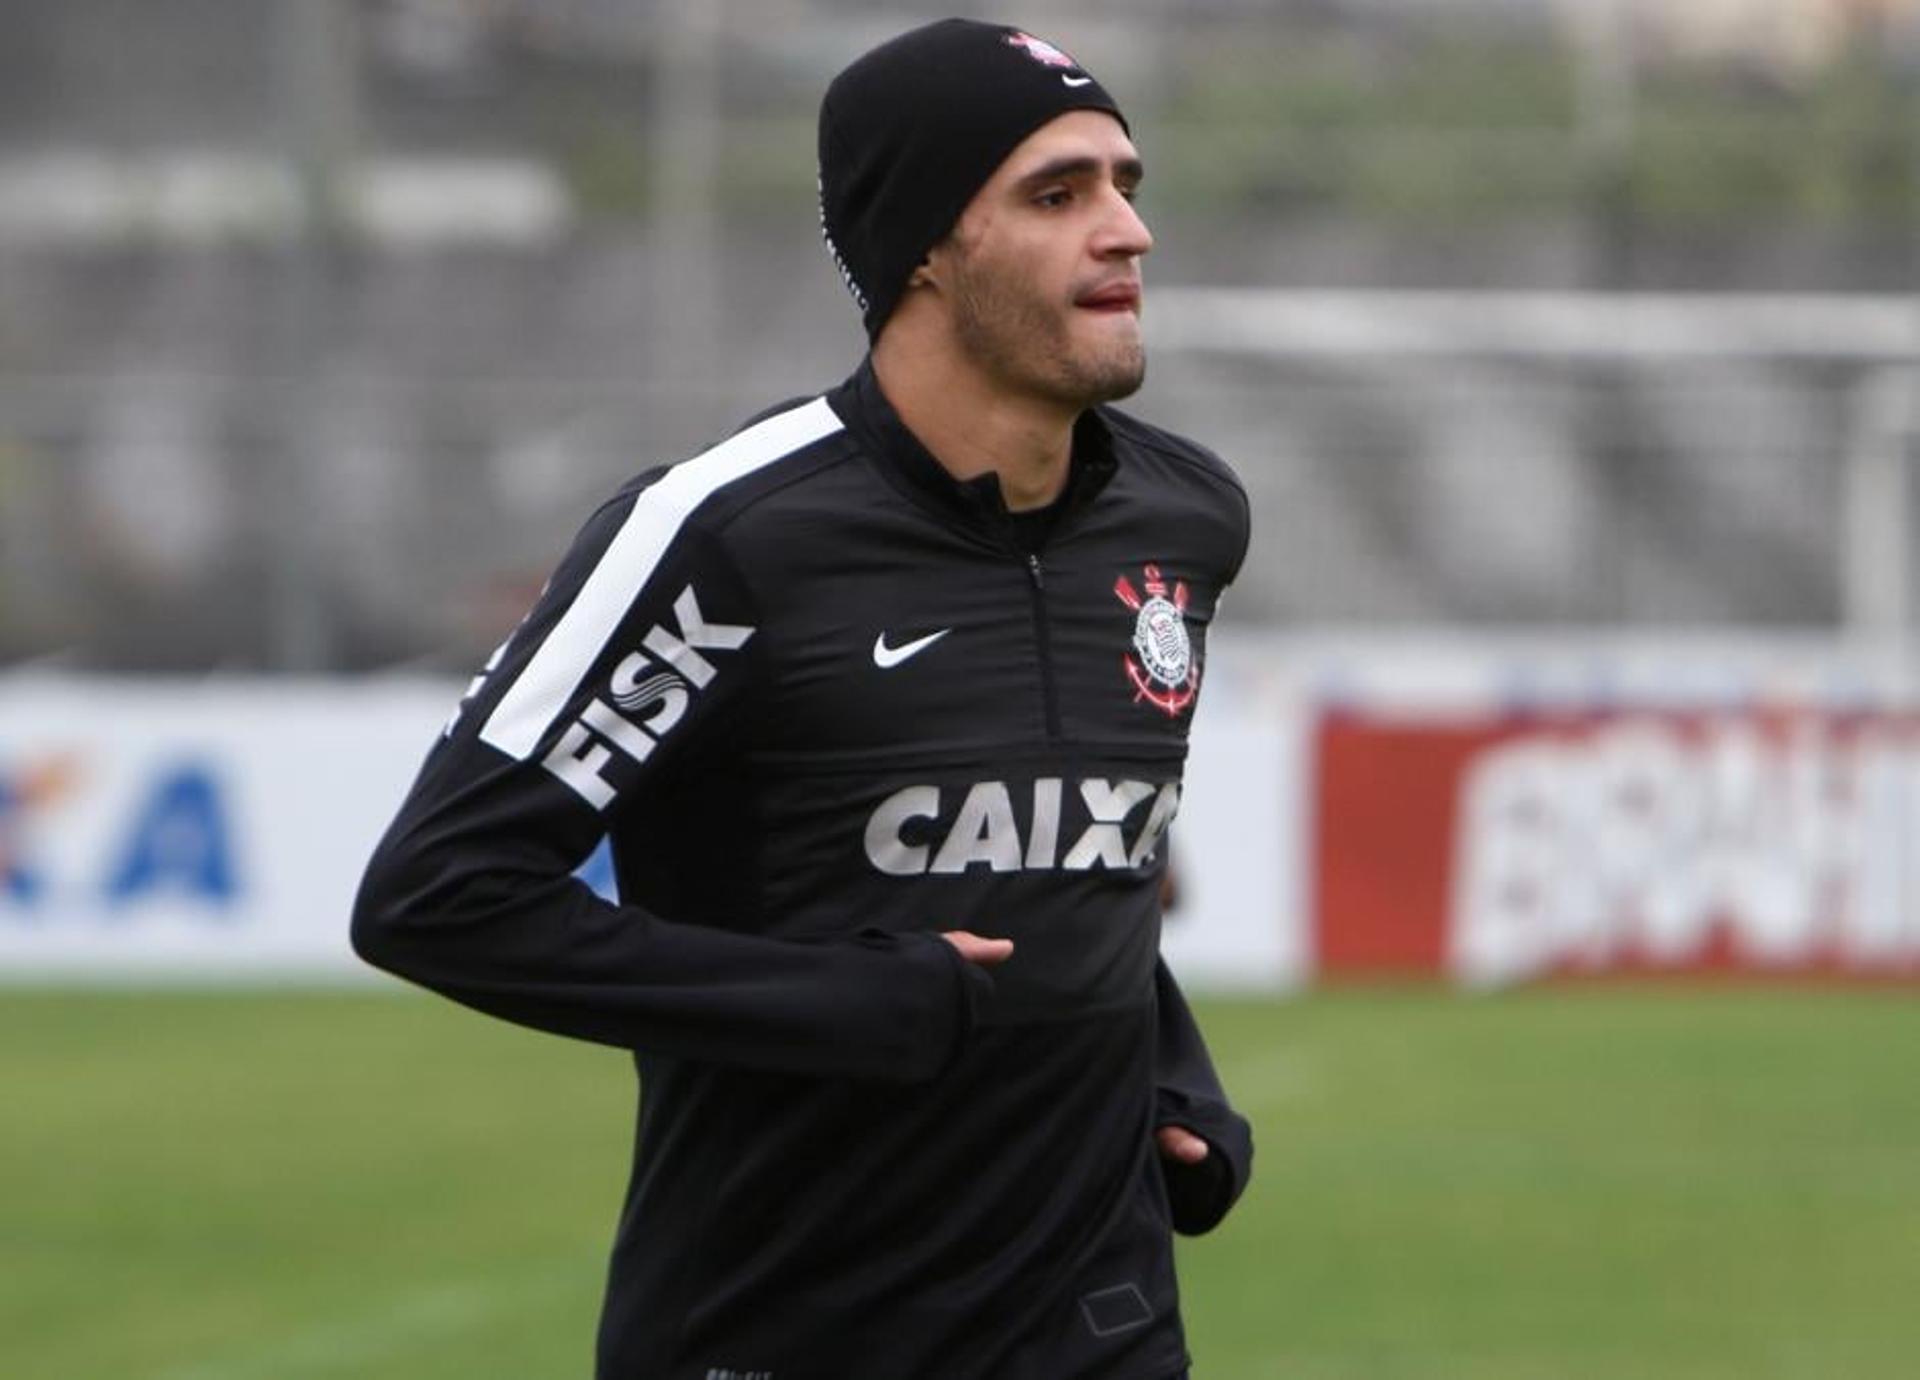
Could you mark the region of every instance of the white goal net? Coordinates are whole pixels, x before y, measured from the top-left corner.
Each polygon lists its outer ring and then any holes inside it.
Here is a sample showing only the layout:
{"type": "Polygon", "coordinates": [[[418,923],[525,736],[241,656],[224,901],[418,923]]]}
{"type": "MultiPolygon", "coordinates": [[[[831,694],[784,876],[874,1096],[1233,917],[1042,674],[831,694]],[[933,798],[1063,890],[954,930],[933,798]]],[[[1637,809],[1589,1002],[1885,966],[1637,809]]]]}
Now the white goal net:
{"type": "Polygon", "coordinates": [[[1911,625],[1915,591],[1907,546],[1917,513],[1908,474],[1920,425],[1920,297],[1293,291],[1161,288],[1149,293],[1150,397],[1156,414],[1218,446],[1245,476],[1256,503],[1257,546],[1236,596],[1237,614],[1285,623],[1844,628],[1897,638],[1911,625]]]}

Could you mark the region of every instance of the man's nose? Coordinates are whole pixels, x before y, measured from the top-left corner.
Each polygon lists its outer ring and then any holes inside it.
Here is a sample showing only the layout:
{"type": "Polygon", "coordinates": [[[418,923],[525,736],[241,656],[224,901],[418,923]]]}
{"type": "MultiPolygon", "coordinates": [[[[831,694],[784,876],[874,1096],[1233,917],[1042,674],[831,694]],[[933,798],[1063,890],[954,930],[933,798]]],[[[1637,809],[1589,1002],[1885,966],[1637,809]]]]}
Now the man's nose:
{"type": "Polygon", "coordinates": [[[1097,251],[1103,257],[1138,257],[1147,254],[1153,247],[1153,237],[1132,200],[1115,189],[1109,189],[1113,207],[1102,228],[1097,251]]]}

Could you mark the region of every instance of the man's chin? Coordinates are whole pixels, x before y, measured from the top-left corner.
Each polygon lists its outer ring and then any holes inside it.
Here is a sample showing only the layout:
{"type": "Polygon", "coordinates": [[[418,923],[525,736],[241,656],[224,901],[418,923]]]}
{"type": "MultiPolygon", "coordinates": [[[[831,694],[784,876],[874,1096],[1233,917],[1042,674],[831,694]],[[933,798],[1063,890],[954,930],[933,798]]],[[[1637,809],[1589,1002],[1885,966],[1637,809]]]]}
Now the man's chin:
{"type": "Polygon", "coordinates": [[[1113,401],[1132,395],[1143,385],[1145,374],[1145,353],[1137,317],[1129,314],[1101,324],[1108,328],[1100,339],[1088,343],[1083,347],[1079,372],[1091,402],[1113,401]]]}
{"type": "Polygon", "coordinates": [[[1119,357],[1109,357],[1098,362],[1089,373],[1088,381],[1089,403],[1116,401],[1130,396],[1138,391],[1144,383],[1146,364],[1144,350],[1137,348],[1119,357]]]}

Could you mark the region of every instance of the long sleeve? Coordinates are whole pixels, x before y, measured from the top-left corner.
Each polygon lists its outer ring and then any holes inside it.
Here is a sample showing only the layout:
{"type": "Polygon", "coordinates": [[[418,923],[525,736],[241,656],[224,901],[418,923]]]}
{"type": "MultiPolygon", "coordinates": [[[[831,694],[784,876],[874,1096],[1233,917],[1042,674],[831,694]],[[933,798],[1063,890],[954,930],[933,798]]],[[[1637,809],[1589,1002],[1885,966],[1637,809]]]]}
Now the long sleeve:
{"type": "Polygon", "coordinates": [[[1156,1092],[1156,1126],[1178,1125],[1203,1138],[1210,1146],[1209,1156],[1196,1166],[1162,1160],[1175,1229],[1186,1235],[1202,1234],[1220,1223],[1244,1190],[1251,1175],[1253,1148],[1250,1124],[1230,1107],[1191,1011],[1163,957],[1157,965],[1155,976],[1157,1019],[1155,1070],[1156,1092]]]}
{"type": "Polygon", "coordinates": [[[911,1081],[934,1077],[961,1049],[987,978],[936,935],[863,933],[850,916],[845,938],[799,943],[753,934],[754,924],[680,923],[631,904],[609,905],[571,875],[595,844],[643,801],[657,814],[674,773],[695,770],[724,739],[729,718],[751,710],[757,615],[749,592],[717,540],[676,511],[669,471],[632,487],[590,520],[531,613],[471,687],[370,862],[353,912],[352,941],[363,959],[473,1007],[535,1028],[644,1051],[770,1071],[911,1081]]]}

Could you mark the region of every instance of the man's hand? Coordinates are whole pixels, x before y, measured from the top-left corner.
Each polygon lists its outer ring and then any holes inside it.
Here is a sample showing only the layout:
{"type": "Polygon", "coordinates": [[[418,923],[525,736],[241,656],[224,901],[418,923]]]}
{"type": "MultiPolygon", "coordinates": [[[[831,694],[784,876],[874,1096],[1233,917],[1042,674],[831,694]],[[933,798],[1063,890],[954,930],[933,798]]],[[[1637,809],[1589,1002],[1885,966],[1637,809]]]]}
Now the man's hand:
{"type": "Polygon", "coordinates": [[[1180,1126],[1167,1125],[1157,1129],[1156,1138],[1161,1155],[1165,1159],[1188,1165],[1196,1165],[1208,1158],[1209,1146],[1205,1140],[1180,1126]]]}
{"type": "Polygon", "coordinates": [[[992,967],[1004,962],[1011,956],[1014,946],[1012,940],[1001,938],[986,938],[964,930],[942,932],[941,937],[951,944],[967,961],[986,967],[992,967]]]}

